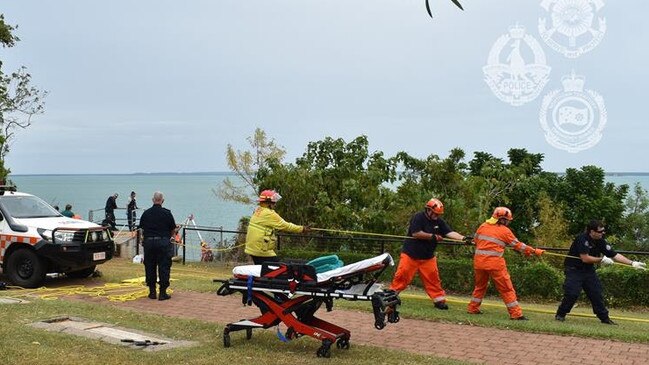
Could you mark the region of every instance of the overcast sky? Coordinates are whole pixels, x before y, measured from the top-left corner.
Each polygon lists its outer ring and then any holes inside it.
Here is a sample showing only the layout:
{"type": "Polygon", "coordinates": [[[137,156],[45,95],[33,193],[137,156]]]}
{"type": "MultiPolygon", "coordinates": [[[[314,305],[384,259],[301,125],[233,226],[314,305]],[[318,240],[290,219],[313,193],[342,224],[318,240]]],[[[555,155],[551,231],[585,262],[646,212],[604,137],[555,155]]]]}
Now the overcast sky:
{"type": "MultiPolygon", "coordinates": [[[[589,27],[601,32],[600,17],[606,20],[601,43],[575,59],[568,58],[541,41],[538,18],[546,17],[551,27],[550,13],[536,0],[461,1],[466,11],[460,11],[448,0],[430,0],[435,19],[428,18],[423,0],[316,0],[61,1],[3,0],[0,10],[8,24],[19,25],[15,33],[21,40],[14,48],[0,49],[5,73],[26,65],[36,86],[48,91],[45,113],[37,117],[31,127],[18,133],[6,162],[14,174],[49,173],[100,173],[228,171],[224,153],[228,143],[245,150],[247,137],[259,126],[287,150],[287,162],[302,155],[308,142],[328,137],[350,139],[367,134],[371,151],[380,150],[390,157],[402,150],[421,158],[433,153],[445,158],[453,147],[463,148],[469,160],[475,151],[485,151],[504,158],[507,150],[514,147],[545,154],[544,168],[552,172],[594,163],[608,171],[649,171],[648,66],[649,1],[604,1],[589,27]],[[561,78],[573,71],[585,77],[585,88],[601,96],[607,115],[599,143],[571,153],[547,142],[539,117],[545,94],[562,90],[561,78]],[[499,58],[505,65],[513,44],[498,48],[497,40],[517,23],[538,41],[550,72],[540,95],[518,107],[501,101],[485,82],[484,66],[492,49],[502,49],[499,58]]],[[[565,129],[579,135],[579,105],[573,105],[565,129]]],[[[526,64],[537,62],[538,51],[525,41],[521,52],[526,64]]],[[[565,4],[589,4],[586,0],[561,0],[549,2],[556,13],[565,4]]],[[[601,122],[601,112],[591,110],[593,131],[601,122]]]]}

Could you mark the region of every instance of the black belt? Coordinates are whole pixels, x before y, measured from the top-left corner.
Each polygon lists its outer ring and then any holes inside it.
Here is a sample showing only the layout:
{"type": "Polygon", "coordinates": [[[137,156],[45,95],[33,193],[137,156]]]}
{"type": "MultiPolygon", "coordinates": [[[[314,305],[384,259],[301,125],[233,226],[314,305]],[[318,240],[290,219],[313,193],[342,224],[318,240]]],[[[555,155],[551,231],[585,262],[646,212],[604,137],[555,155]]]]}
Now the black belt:
{"type": "Polygon", "coordinates": [[[169,240],[172,238],[168,237],[162,237],[157,236],[153,237],[146,237],[143,239],[148,240],[169,240]]]}

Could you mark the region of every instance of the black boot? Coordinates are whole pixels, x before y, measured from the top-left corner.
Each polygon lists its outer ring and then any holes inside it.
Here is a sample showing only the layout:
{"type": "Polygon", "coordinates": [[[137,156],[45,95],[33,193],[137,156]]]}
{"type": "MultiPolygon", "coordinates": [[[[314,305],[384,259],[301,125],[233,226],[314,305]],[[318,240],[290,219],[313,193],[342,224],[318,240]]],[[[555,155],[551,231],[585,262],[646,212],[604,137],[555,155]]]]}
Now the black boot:
{"type": "Polygon", "coordinates": [[[151,299],[155,299],[157,298],[156,289],[154,285],[153,287],[149,287],[149,291],[148,298],[151,299]]]}
{"type": "Polygon", "coordinates": [[[166,288],[162,288],[160,289],[160,293],[158,299],[158,300],[162,301],[163,300],[167,300],[171,298],[171,296],[170,295],[166,293],[166,288]]]}

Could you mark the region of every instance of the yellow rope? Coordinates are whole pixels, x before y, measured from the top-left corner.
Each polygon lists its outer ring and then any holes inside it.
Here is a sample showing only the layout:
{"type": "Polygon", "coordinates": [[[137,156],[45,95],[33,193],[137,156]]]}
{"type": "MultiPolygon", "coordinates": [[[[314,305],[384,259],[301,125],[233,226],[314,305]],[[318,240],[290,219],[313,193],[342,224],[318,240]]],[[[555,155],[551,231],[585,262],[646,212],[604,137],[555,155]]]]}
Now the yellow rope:
{"type": "MultiPolygon", "coordinates": [[[[55,300],[63,296],[67,296],[80,295],[92,297],[105,297],[110,301],[124,302],[134,300],[148,296],[148,289],[145,285],[144,278],[137,278],[125,280],[121,283],[107,283],[102,286],[92,287],[88,287],[81,285],[76,285],[53,288],[42,287],[34,289],[27,289],[17,286],[9,286],[8,289],[15,289],[10,291],[7,296],[16,297],[31,297],[35,296],[43,300],[55,300]],[[13,290],[19,289],[18,294],[13,290]]],[[[173,293],[172,289],[168,289],[167,293],[173,293]]],[[[177,280],[172,278],[171,281],[177,280]]]]}
{"type": "MultiPolygon", "coordinates": [[[[645,323],[649,323],[649,319],[637,318],[633,317],[617,316],[609,316],[613,319],[629,321],[634,322],[645,323]]],[[[407,294],[403,292],[399,294],[400,298],[403,298],[419,300],[430,300],[428,296],[417,294],[407,294]]],[[[527,308],[526,306],[525,311],[555,315],[557,311],[552,311],[543,309],[533,308],[527,308]]],[[[461,304],[468,304],[469,300],[460,300],[459,298],[447,297],[447,302],[461,304]]],[[[570,313],[569,316],[591,318],[596,318],[596,316],[592,314],[578,313],[570,313]]],[[[481,306],[495,307],[502,308],[506,308],[504,304],[498,304],[486,302],[483,301],[481,306]]]]}
{"type": "MultiPolygon", "coordinates": [[[[369,236],[384,237],[396,238],[405,239],[414,239],[410,236],[405,236],[385,234],[358,231],[338,230],[333,229],[315,228],[311,228],[312,231],[317,231],[346,234],[359,235],[369,236]]],[[[444,237],[442,241],[459,242],[464,243],[466,241],[454,239],[444,237]]]]}

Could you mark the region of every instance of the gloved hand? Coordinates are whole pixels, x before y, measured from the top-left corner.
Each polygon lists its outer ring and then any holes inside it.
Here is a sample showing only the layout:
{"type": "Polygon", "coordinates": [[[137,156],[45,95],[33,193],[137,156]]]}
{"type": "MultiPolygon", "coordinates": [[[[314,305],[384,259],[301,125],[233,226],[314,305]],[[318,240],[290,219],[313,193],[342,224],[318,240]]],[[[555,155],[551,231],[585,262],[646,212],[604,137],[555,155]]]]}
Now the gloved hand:
{"type": "Polygon", "coordinates": [[[603,256],[600,262],[601,265],[612,265],[614,262],[615,261],[606,256],[603,256]]]}
{"type": "Polygon", "coordinates": [[[542,249],[538,249],[538,248],[534,250],[534,253],[536,256],[540,256],[546,251],[542,249]]]}
{"type": "Polygon", "coordinates": [[[472,242],[474,238],[472,235],[465,235],[463,239],[464,242],[468,243],[472,243],[472,242]]]}
{"type": "Polygon", "coordinates": [[[304,225],[303,228],[302,233],[307,233],[311,231],[311,227],[308,225],[304,225]]]}
{"type": "Polygon", "coordinates": [[[443,240],[443,236],[436,234],[434,235],[436,242],[439,242],[443,240]]]}
{"type": "Polygon", "coordinates": [[[646,264],[642,262],[634,261],[632,263],[632,267],[636,269],[643,270],[647,269],[646,268],[646,264]]]}

